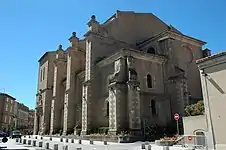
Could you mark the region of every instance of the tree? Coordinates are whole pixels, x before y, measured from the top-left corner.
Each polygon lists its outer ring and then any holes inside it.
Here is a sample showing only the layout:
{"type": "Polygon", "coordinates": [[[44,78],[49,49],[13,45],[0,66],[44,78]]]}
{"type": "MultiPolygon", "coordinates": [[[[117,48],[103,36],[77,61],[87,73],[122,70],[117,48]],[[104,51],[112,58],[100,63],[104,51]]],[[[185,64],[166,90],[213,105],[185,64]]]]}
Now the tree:
{"type": "Polygon", "coordinates": [[[189,105],[185,107],[185,112],[187,116],[192,116],[203,115],[204,113],[204,105],[203,100],[198,101],[197,103],[189,105]]]}

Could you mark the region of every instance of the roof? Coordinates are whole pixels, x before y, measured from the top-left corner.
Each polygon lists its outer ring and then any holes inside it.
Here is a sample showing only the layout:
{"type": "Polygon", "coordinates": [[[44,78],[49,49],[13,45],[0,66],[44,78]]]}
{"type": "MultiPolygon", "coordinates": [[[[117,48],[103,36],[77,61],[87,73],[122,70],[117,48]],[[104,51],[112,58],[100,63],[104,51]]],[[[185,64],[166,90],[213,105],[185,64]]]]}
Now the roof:
{"type": "Polygon", "coordinates": [[[56,51],[49,51],[47,52],[43,55],[41,57],[38,61],[39,62],[44,58],[50,53],[54,52],[56,51]]]}
{"type": "Polygon", "coordinates": [[[0,96],[3,96],[8,97],[14,100],[15,100],[17,99],[13,97],[8,94],[4,93],[1,93],[0,91],[0,96]]]}
{"type": "Polygon", "coordinates": [[[200,59],[199,59],[195,62],[198,64],[212,59],[222,56],[226,55],[226,51],[222,52],[221,52],[214,55],[210,56],[200,59]]]}
{"type": "Polygon", "coordinates": [[[202,41],[192,37],[186,35],[181,33],[182,32],[176,31],[175,31],[176,29],[171,30],[173,29],[171,29],[172,27],[162,32],[158,33],[158,34],[151,37],[145,40],[138,43],[137,42],[137,46],[143,45],[144,44],[145,46],[145,43],[155,38],[158,38],[165,35],[170,35],[178,37],[183,37],[183,38],[191,40],[196,42],[202,45],[206,44],[206,42],[202,41]]]}

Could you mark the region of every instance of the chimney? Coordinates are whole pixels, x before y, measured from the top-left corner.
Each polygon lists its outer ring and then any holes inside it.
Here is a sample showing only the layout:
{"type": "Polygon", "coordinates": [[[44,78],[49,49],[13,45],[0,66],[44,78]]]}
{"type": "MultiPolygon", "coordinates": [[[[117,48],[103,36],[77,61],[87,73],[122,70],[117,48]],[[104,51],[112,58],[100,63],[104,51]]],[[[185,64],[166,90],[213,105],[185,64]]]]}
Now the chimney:
{"type": "Polygon", "coordinates": [[[69,39],[71,48],[72,47],[78,47],[79,38],[77,37],[76,36],[76,32],[73,32],[71,37],[69,39]]]}
{"type": "Polygon", "coordinates": [[[211,50],[210,50],[207,48],[202,51],[203,55],[203,58],[211,56],[211,50]]]}

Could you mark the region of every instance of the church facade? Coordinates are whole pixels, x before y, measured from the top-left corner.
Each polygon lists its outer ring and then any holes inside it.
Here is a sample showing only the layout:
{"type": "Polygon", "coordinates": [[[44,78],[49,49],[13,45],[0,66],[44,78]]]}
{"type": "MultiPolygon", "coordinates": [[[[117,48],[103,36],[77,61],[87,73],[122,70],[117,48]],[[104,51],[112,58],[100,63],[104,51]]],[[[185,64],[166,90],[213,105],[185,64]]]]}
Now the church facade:
{"type": "Polygon", "coordinates": [[[34,127],[34,134],[53,134],[61,132],[65,135],[73,132],[75,128],[80,128],[83,135],[89,134],[89,130],[93,128],[108,127],[108,133],[116,134],[126,130],[135,133],[140,133],[143,125],[143,121],[149,121],[154,124],[164,125],[173,119],[173,113],[179,113],[182,117],[184,114],[184,107],[193,101],[202,99],[201,83],[198,69],[196,65],[196,60],[209,55],[209,50],[201,50],[205,42],[185,35],[172,26],[165,23],[151,13],[140,13],[118,11],[102,24],[97,21],[95,16],[93,15],[88,23],[88,32],[84,34],[85,39],[79,39],[74,31],[69,39],[70,45],[67,49],[63,50],[61,44],[56,51],[50,51],[45,53],[40,59],[37,99],[34,127]]]}

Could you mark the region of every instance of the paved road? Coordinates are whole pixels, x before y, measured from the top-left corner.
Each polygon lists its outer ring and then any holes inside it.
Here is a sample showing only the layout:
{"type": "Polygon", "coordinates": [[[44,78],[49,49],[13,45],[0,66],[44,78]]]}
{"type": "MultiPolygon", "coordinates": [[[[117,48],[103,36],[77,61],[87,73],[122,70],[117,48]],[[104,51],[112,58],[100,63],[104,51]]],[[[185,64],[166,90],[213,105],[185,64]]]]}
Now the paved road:
{"type": "MultiPolygon", "coordinates": [[[[42,141],[44,146],[46,144],[44,143],[49,143],[49,146],[52,150],[54,146],[54,144],[58,144],[58,146],[59,150],[63,150],[63,146],[68,146],[68,150],[76,150],[76,148],[82,148],[82,150],[141,150],[141,143],[143,143],[144,142],[129,143],[125,144],[119,143],[108,143],[108,145],[104,145],[103,142],[98,142],[96,141],[95,140],[93,145],[90,145],[89,141],[82,141],[82,144],[78,144],[78,140],[75,140],[74,143],[71,143],[70,139],[67,144],[65,141],[65,139],[63,140],[64,142],[60,142],[60,138],[53,138],[51,142],[49,139],[50,138],[45,137],[41,140],[40,137],[37,139],[34,139],[34,137],[32,138],[26,138],[28,141],[28,139],[33,141],[34,140],[35,140],[37,145],[38,145],[40,141],[42,141]]],[[[153,144],[151,144],[152,146],[152,150],[163,150],[163,147],[160,147],[153,144]]],[[[184,148],[178,147],[171,147],[170,150],[185,150],[184,148]]],[[[31,149],[33,150],[38,148],[29,147],[29,149],[31,149]]],[[[146,150],[147,150],[147,146],[149,145],[146,145],[146,150]]],[[[14,143],[15,145],[15,142],[14,143]]]]}

